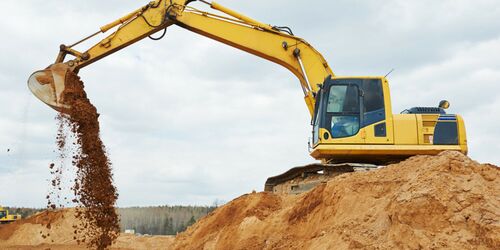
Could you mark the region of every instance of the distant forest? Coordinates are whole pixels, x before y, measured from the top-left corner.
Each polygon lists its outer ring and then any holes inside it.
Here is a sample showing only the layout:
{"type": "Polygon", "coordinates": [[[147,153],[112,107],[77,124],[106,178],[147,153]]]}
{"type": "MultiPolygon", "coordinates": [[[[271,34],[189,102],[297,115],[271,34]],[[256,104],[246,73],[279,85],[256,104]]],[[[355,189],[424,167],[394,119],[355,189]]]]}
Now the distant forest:
{"type": "MultiPolygon", "coordinates": [[[[118,212],[120,216],[120,225],[122,232],[128,229],[132,229],[138,234],[161,235],[174,235],[185,230],[189,226],[193,224],[199,219],[214,210],[218,204],[214,204],[213,206],[166,206],[144,207],[138,207],[118,208],[118,212]]],[[[8,209],[10,214],[21,214],[24,219],[36,213],[45,210],[43,209],[26,208],[4,207],[8,209]]]]}
{"type": "Polygon", "coordinates": [[[199,219],[212,211],[217,207],[214,206],[159,206],[155,207],[141,207],[117,208],[121,218],[120,225],[122,231],[129,229],[135,230],[135,233],[154,235],[174,235],[185,230],[189,226],[195,223],[199,219]]]}

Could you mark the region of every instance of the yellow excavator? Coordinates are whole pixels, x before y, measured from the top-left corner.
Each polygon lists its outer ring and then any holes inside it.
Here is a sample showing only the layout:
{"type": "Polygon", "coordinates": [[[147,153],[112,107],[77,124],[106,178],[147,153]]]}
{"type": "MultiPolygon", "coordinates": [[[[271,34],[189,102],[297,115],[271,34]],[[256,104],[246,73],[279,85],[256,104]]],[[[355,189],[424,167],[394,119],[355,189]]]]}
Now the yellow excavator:
{"type": "Polygon", "coordinates": [[[0,206],[0,224],[5,224],[13,222],[17,220],[21,219],[22,216],[19,214],[9,214],[9,211],[0,206]]]}
{"type": "Polygon", "coordinates": [[[464,122],[461,116],[444,112],[449,105],[448,101],[441,101],[438,107],[416,107],[408,109],[399,114],[393,114],[388,80],[382,76],[339,76],[335,75],[322,55],[303,39],[295,36],[290,28],[262,23],[214,2],[199,0],[156,0],[102,27],[95,33],[69,46],[61,45],[56,61],[46,69],[33,73],[28,80],[28,86],[35,96],[51,107],[61,112],[65,112],[71,108],[64,100],[65,79],[68,74],[77,74],[79,70],[113,53],[147,37],[158,39],[164,36],[167,27],[174,25],[210,38],[281,65],[297,77],[304,95],[304,100],[311,115],[312,139],[309,143],[311,151],[310,155],[321,162],[291,169],[286,173],[267,179],[265,190],[278,192],[297,193],[308,189],[327,178],[342,173],[375,168],[381,165],[399,161],[410,156],[425,154],[434,155],[446,150],[452,150],[467,153],[467,144],[464,122]],[[110,34],[85,51],[77,51],[74,47],[88,39],[109,31],[110,34]],[[191,2],[200,2],[217,11],[212,13],[189,6],[191,2]],[[323,176],[311,182],[304,181],[309,176],[323,176]],[[160,37],[151,37],[158,32],[160,37]]]}

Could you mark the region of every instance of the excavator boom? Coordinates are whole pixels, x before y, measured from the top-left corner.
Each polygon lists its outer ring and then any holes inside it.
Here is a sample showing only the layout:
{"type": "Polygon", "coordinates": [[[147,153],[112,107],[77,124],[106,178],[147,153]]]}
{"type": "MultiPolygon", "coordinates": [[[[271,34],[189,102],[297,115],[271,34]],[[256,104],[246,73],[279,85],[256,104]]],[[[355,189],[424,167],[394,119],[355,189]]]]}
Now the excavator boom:
{"type": "Polygon", "coordinates": [[[159,31],[166,32],[166,28],[174,24],[186,29],[221,42],[279,64],[291,71],[299,80],[304,96],[306,104],[312,117],[314,110],[314,94],[318,89],[317,84],[321,84],[327,76],[335,76],[323,56],[304,40],[293,35],[290,29],[264,24],[246,16],[214,2],[210,3],[202,1],[221,13],[215,14],[199,10],[186,5],[192,1],[171,0],[157,0],[110,23],[100,28],[98,32],[70,46],[61,45],[59,54],[55,63],[44,70],[35,72],[28,80],[28,85],[34,95],[51,107],[59,111],[63,111],[69,107],[64,102],[65,75],[70,71],[77,73],[80,69],[159,31]],[[95,35],[106,32],[116,26],[120,26],[114,32],[84,52],[76,51],[73,47],[95,35]],[[68,61],[64,61],[68,54],[76,57],[68,61]]]}

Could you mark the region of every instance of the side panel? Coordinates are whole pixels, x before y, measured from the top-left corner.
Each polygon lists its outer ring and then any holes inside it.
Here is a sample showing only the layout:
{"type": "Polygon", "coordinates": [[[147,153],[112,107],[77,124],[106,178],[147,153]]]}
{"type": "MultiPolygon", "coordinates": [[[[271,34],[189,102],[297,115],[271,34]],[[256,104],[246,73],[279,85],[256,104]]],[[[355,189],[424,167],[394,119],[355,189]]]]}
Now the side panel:
{"type": "Polygon", "coordinates": [[[433,140],[435,127],[436,126],[439,115],[440,114],[416,114],[418,130],[418,140],[420,145],[431,145],[433,144],[433,140]]]}
{"type": "Polygon", "coordinates": [[[393,114],[394,120],[394,144],[401,145],[414,145],[418,144],[417,120],[415,115],[403,114],[393,114]]]}
{"type": "Polygon", "coordinates": [[[392,125],[387,121],[392,121],[392,119],[388,119],[378,123],[370,125],[362,129],[366,132],[365,133],[364,143],[369,144],[393,144],[393,138],[392,125]]]}

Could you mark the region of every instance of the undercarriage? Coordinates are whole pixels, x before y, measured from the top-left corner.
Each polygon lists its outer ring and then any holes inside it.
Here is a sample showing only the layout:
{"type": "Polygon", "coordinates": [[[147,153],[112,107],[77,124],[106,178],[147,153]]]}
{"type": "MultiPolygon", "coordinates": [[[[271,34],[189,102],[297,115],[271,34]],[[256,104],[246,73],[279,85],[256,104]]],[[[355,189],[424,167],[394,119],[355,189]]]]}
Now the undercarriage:
{"type": "Polygon", "coordinates": [[[381,167],[373,164],[355,163],[325,164],[321,163],[314,163],[303,166],[293,168],[282,174],[268,178],[265,184],[264,191],[280,194],[299,194],[307,191],[322,183],[326,183],[328,180],[345,173],[374,170],[381,167]]]}

